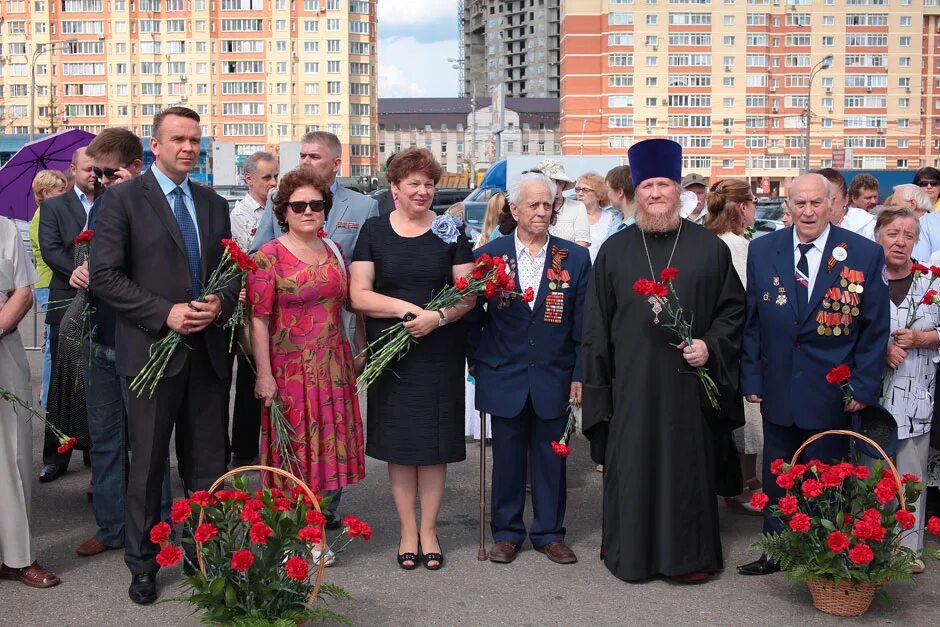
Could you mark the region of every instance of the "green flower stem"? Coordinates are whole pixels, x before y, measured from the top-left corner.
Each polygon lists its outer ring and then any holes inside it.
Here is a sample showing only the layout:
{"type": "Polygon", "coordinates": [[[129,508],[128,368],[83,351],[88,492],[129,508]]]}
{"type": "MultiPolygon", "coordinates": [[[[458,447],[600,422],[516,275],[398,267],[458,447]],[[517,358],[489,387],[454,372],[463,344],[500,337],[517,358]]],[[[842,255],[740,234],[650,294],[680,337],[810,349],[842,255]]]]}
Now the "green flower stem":
{"type": "Polygon", "coordinates": [[[64,443],[71,439],[57,427],[47,420],[45,416],[39,413],[32,405],[25,402],[8,389],[0,386],[0,399],[4,400],[12,404],[15,412],[18,405],[29,413],[31,417],[38,418],[48,428],[53,432],[59,442],[64,443]]]}

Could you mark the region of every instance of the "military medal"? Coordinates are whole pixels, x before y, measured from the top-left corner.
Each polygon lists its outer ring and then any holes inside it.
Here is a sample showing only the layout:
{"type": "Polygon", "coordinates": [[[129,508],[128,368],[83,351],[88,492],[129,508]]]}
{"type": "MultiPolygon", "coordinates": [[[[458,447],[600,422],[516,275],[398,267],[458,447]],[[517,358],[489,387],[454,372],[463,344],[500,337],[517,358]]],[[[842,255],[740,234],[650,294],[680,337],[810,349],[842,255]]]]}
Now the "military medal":
{"type": "Polygon", "coordinates": [[[775,276],[773,279],[773,286],[778,287],[780,284],[780,280],[778,276],[775,276]]]}
{"type": "Polygon", "coordinates": [[[840,245],[833,249],[832,254],[836,261],[842,262],[847,259],[847,252],[845,243],[840,243],[840,245]]]}
{"type": "Polygon", "coordinates": [[[826,334],[826,328],[824,325],[820,325],[817,327],[817,331],[818,335],[822,336],[826,334]]]}
{"type": "Polygon", "coordinates": [[[838,336],[842,335],[842,331],[840,327],[836,326],[832,330],[833,335],[838,336]]]}
{"type": "Polygon", "coordinates": [[[770,296],[769,292],[764,292],[762,297],[765,302],[769,302],[770,298],[770,296]]]}
{"type": "MultiPolygon", "coordinates": [[[[563,317],[564,303],[564,294],[560,292],[551,292],[546,296],[545,305],[544,321],[557,324],[561,323],[563,317]]],[[[661,309],[657,298],[657,306],[661,309]]],[[[654,307],[654,312],[656,311],[656,307],[654,307]]]]}
{"type": "Polygon", "coordinates": [[[783,306],[787,304],[787,295],[782,293],[777,296],[776,300],[776,304],[779,306],[783,306]]]}

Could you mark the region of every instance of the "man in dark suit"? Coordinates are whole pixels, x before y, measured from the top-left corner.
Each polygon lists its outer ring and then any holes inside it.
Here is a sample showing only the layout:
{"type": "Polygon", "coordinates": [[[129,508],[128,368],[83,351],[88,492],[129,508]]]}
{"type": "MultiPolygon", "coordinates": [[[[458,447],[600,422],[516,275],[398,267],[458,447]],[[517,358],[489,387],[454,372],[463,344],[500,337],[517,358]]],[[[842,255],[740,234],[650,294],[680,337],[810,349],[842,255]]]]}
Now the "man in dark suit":
{"type": "MultiPolygon", "coordinates": [[[[784,495],[769,467],[779,457],[789,462],[798,447],[813,434],[830,429],[848,429],[849,414],[879,402],[885,352],[889,338],[890,313],[883,247],[861,236],[830,224],[833,190],[822,175],[813,173],[798,177],[790,184],[788,204],[795,225],[751,242],[747,262],[746,319],[741,361],[741,388],[748,402],[760,403],[763,420],[763,489],[773,505],[784,495]],[[838,364],[847,364],[852,371],[853,400],[845,405],[840,387],[827,382],[826,374],[838,364]]],[[[847,458],[849,450],[846,438],[829,436],[817,441],[802,454],[805,459],[818,459],[826,463],[847,458]]],[[[779,571],[779,566],[765,557],[737,569],[744,575],[763,575],[779,571]]],[[[764,532],[779,532],[781,522],[771,516],[769,506],[764,513],[764,532]]]]}
{"type": "Polygon", "coordinates": [[[224,250],[220,240],[231,236],[227,201],[205,187],[191,183],[187,177],[199,157],[201,133],[198,114],[184,107],[170,107],[154,117],[151,147],[156,161],[146,174],[110,188],[102,201],[90,266],[91,290],[115,310],[117,316],[115,339],[117,373],[124,377],[131,461],[126,499],[125,560],[133,576],[128,596],[138,605],[156,600],[157,546],[149,541],[149,531],[159,520],[161,491],[171,431],[175,428],[180,472],[187,491],[207,488],[225,469],[224,447],[228,368],[227,339],[222,326],[234,309],[240,285],[236,278],[218,295],[203,295],[202,286],[219,263],[224,250]],[[150,346],[171,330],[182,334],[186,345],[175,352],[152,397],[128,390],[126,385],[147,364],[150,346]]]}
{"type": "Polygon", "coordinates": [[[565,544],[566,470],[565,458],[554,454],[551,442],[560,440],[566,427],[568,405],[581,403],[580,347],[583,304],[590,272],[590,260],[587,250],[572,242],[548,235],[553,216],[554,185],[541,173],[527,173],[509,189],[510,210],[517,226],[512,237],[499,237],[474,252],[478,259],[482,254],[508,259],[508,266],[515,271],[516,288],[522,293],[531,288],[535,299],[527,304],[522,298],[502,299],[496,296],[480,303],[470,319],[471,366],[476,382],[476,408],[490,414],[493,433],[493,455],[491,528],[495,544],[489,553],[490,561],[501,563],[513,562],[527,534],[523,520],[527,468],[531,459],[533,521],[528,534],[534,547],[556,563],[569,564],[578,561],[573,551],[565,544]]]}
{"type": "MultiPolygon", "coordinates": [[[[59,327],[70,300],[76,295],[76,290],[70,286],[70,279],[75,269],[74,246],[73,238],[85,228],[89,212],[95,200],[95,178],[92,159],[87,155],[85,148],[79,148],[73,154],[69,171],[74,179],[73,189],[59,196],[51,198],[43,202],[40,209],[39,242],[42,256],[53,273],[49,288],[49,305],[45,320],[50,327],[49,347],[54,373],[59,335],[59,327]]],[[[72,453],[57,453],[59,444],[55,435],[47,428],[44,435],[43,458],[44,465],[39,477],[41,482],[53,481],[66,472],[72,453]]]]}

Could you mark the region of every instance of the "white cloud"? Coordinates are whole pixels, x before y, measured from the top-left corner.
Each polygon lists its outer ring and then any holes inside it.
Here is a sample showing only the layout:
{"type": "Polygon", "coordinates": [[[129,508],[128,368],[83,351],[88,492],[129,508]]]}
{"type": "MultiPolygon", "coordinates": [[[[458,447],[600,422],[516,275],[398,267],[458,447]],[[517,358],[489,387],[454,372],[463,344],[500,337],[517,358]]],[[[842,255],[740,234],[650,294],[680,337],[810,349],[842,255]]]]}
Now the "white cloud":
{"type": "Polygon", "coordinates": [[[400,27],[405,25],[416,29],[433,21],[450,19],[457,24],[457,0],[378,0],[378,22],[380,33],[383,26],[400,27]]]}
{"type": "Polygon", "coordinates": [[[457,95],[457,71],[447,59],[457,56],[457,40],[421,43],[412,37],[389,37],[378,41],[378,82],[379,96],[383,98],[406,97],[453,97],[457,95]]]}

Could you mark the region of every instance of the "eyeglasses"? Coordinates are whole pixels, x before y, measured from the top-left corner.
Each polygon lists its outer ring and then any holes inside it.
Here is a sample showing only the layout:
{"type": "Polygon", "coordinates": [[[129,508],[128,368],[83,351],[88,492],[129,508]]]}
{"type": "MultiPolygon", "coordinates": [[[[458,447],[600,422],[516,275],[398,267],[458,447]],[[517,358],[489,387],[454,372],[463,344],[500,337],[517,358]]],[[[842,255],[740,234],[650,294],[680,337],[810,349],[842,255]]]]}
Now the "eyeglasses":
{"type": "Polygon", "coordinates": [[[129,164],[119,168],[103,168],[93,167],[92,170],[95,176],[100,179],[102,178],[113,179],[117,178],[117,175],[120,169],[125,169],[131,165],[129,164]]]}
{"type": "Polygon", "coordinates": [[[292,201],[287,203],[287,206],[296,214],[300,215],[304,214],[308,206],[312,212],[317,213],[324,212],[326,208],[326,201],[322,199],[315,199],[317,200],[303,201],[292,201]]]}
{"type": "Polygon", "coordinates": [[[593,193],[593,189],[589,187],[579,186],[580,187],[575,187],[574,190],[577,193],[593,193]]]}
{"type": "Polygon", "coordinates": [[[936,187],[940,186],[940,182],[936,180],[932,179],[923,179],[917,183],[918,186],[923,187],[936,187]]]}

